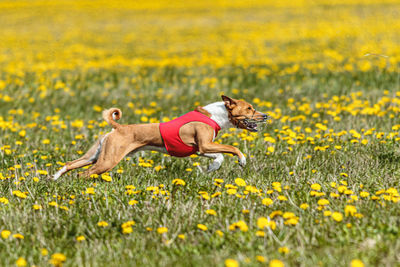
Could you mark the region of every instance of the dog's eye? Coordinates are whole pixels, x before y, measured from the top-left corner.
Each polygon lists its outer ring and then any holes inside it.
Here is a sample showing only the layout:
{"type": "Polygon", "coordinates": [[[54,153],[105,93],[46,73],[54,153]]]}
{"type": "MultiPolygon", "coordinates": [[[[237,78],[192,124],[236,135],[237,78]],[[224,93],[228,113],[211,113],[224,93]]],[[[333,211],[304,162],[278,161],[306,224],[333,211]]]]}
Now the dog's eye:
{"type": "Polygon", "coordinates": [[[252,110],[252,108],[250,107],[246,108],[249,110],[252,110]]]}

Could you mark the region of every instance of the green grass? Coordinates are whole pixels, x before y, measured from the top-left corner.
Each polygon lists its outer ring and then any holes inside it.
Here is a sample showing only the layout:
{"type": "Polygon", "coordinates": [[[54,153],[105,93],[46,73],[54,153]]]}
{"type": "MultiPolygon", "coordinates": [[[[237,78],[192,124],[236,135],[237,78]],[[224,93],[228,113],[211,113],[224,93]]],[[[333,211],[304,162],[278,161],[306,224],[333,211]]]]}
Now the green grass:
{"type": "MultiPolygon", "coordinates": [[[[65,266],[85,265],[90,266],[196,266],[223,265],[227,258],[235,259],[245,266],[264,265],[256,260],[256,256],[264,256],[266,260],[279,259],[289,266],[348,266],[353,259],[360,259],[368,266],[394,266],[399,264],[400,235],[399,204],[382,198],[375,200],[370,199],[379,190],[393,187],[399,190],[399,142],[394,139],[376,139],[375,132],[391,133],[392,126],[400,123],[398,112],[391,109],[397,103],[383,103],[380,110],[389,110],[384,116],[355,114],[345,111],[339,112],[340,121],[334,121],[325,108],[317,108],[317,103],[329,103],[334,95],[351,98],[353,92],[362,92],[358,99],[369,102],[370,107],[385,95],[383,90],[388,90],[388,97],[395,99],[395,93],[399,88],[397,74],[374,71],[363,73],[323,73],[314,74],[301,70],[293,75],[272,74],[262,79],[258,78],[250,68],[227,67],[215,70],[201,67],[198,71],[182,68],[119,70],[108,69],[84,72],[75,71],[58,73],[58,79],[64,81],[74,95],[61,90],[50,90],[45,98],[35,97],[35,102],[31,104],[23,94],[37,92],[39,77],[33,74],[24,76],[25,85],[18,87],[8,86],[1,92],[16,96],[14,102],[1,102],[0,113],[5,121],[13,121],[12,126],[1,127],[1,173],[8,178],[1,181],[0,196],[8,198],[9,204],[0,204],[0,229],[22,234],[24,239],[0,238],[0,266],[13,265],[19,257],[25,258],[30,265],[47,266],[52,254],[59,252],[66,256],[65,266]],[[77,151],[86,151],[99,133],[109,131],[109,126],[101,127],[101,113],[93,109],[94,104],[106,109],[112,106],[122,108],[123,114],[122,123],[139,123],[143,115],[134,110],[150,109],[152,113],[147,117],[161,120],[165,116],[172,118],[193,109],[197,100],[202,105],[220,100],[220,92],[252,102],[254,98],[270,102],[272,107],[259,107],[260,111],[273,112],[280,108],[282,116],[275,119],[251,141],[240,139],[241,130],[220,132],[234,134],[220,140],[226,144],[239,143],[238,147],[247,154],[248,164],[244,169],[240,168],[233,157],[227,156],[220,170],[213,173],[201,173],[192,163],[199,162],[204,169],[210,161],[202,158],[171,158],[158,153],[142,152],[124,160],[110,172],[112,183],[100,179],[82,180],[77,177],[79,171],[72,171],[54,183],[47,179],[61,166],[56,162],[64,162],[78,158],[77,151]],[[265,237],[256,236],[258,217],[267,217],[275,210],[294,213],[299,219],[296,225],[287,225],[281,216],[275,216],[276,230],[265,230],[265,237]],[[237,177],[243,178],[247,184],[260,189],[262,193],[250,193],[243,198],[227,194],[226,184],[234,184],[237,177]],[[354,138],[348,133],[341,137],[325,136],[329,131],[356,130],[360,133],[371,128],[376,128],[373,135],[360,138],[370,141],[366,145],[349,142],[354,138]],[[294,132],[296,127],[307,137],[321,135],[321,139],[290,145],[284,139],[286,126],[294,132]],[[317,200],[325,197],[330,203],[324,210],[341,212],[344,216],[341,222],[337,222],[319,210],[317,200]],[[333,198],[328,194],[338,191],[329,184],[334,181],[339,186],[341,181],[345,181],[352,194],[333,198]],[[146,187],[162,185],[170,196],[158,194],[154,199],[146,187]],[[309,195],[313,183],[319,183],[327,196],[317,197],[309,195]],[[345,205],[354,205],[363,218],[345,216],[344,209],[345,205]],[[264,133],[276,139],[274,152],[266,155],[268,144],[264,140],[264,133]],[[121,233],[121,224],[131,220],[135,221],[132,233],[126,235],[121,233]],[[246,222],[249,231],[229,230],[229,226],[240,220],[246,222]],[[210,195],[220,190],[223,195],[207,200],[200,197],[199,191],[206,191],[210,195]],[[153,161],[152,167],[138,167],[138,157],[153,161]],[[206,77],[216,77],[215,88],[200,83],[206,77]],[[283,116],[293,117],[304,114],[305,121],[281,121],[283,116]],[[282,183],[282,192],[265,193],[273,188],[272,182],[282,183]],[[125,195],[127,185],[133,185],[142,193],[125,195]],[[13,190],[28,192],[25,200],[12,195],[13,190]],[[171,181],[177,178],[184,179],[186,186],[174,186],[171,181]],[[83,127],[77,128],[70,125],[76,118],[84,121],[83,127]],[[261,199],[269,197],[275,201],[271,206],[262,205],[261,199]],[[303,103],[309,103],[310,113],[298,109],[303,103]],[[317,130],[315,123],[322,123],[329,128],[325,131],[317,130]],[[225,180],[221,188],[214,185],[215,177],[225,180]],[[157,228],[163,226],[169,228],[166,234],[157,234],[157,228]],[[9,113],[16,106],[25,112],[21,115],[9,113]],[[95,188],[95,195],[83,194],[89,186],[95,188]],[[279,253],[278,248],[286,246],[291,250],[288,254],[279,253]],[[329,145],[327,151],[315,151],[315,147],[329,145]],[[206,209],[215,209],[217,216],[205,214],[206,209]],[[208,226],[208,231],[198,230],[197,223],[208,226]],[[71,144],[77,134],[84,134],[84,138],[71,144]],[[359,197],[361,191],[368,191],[371,195],[366,198],[359,197]],[[107,221],[108,227],[98,227],[98,221],[107,221]],[[348,204],[351,195],[358,196],[358,200],[348,204]],[[310,204],[306,211],[298,207],[304,203],[310,204]],[[276,200],[279,194],[287,197],[287,201],[276,200]],[[133,206],[127,204],[132,198],[139,202],[133,206]],[[85,236],[86,241],[78,242],[76,236],[85,236]],[[27,136],[21,137],[18,133],[25,128],[27,136]],[[48,175],[37,174],[36,170],[46,170],[48,175]],[[41,205],[42,209],[34,211],[33,204],[41,205]],[[43,248],[48,250],[49,255],[40,255],[43,248]],[[51,201],[57,202],[59,207],[49,206],[51,201]],[[50,144],[42,144],[43,139],[50,139],[50,144]],[[221,237],[216,234],[217,229],[225,234],[221,237]],[[186,235],[184,240],[178,238],[179,233],[186,235]],[[158,173],[154,166],[164,166],[158,173]],[[55,115],[60,117],[51,119],[45,117],[55,115]],[[311,133],[304,132],[307,127],[312,129],[311,133]],[[31,118],[35,112],[39,113],[36,118],[31,118]],[[36,183],[32,177],[40,177],[36,183]],[[151,107],[153,100],[157,106],[151,107]]],[[[42,76],[52,82],[51,72],[42,76]]],[[[350,106],[348,100],[342,100],[343,106],[350,106]]],[[[237,192],[243,195],[244,188],[239,187],[237,192]]]]}

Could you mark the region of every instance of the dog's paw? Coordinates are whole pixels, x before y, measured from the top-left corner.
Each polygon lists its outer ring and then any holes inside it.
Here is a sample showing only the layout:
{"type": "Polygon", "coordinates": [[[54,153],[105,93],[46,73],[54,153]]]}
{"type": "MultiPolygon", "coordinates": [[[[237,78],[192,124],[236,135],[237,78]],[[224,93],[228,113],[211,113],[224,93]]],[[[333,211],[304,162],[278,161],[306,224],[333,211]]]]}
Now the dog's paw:
{"type": "Polygon", "coordinates": [[[239,158],[239,160],[238,161],[240,166],[243,167],[245,166],[247,162],[246,163],[246,159],[245,157],[241,152],[239,158]]]}
{"type": "Polygon", "coordinates": [[[59,170],[59,171],[50,179],[54,181],[56,180],[67,171],[67,167],[65,166],[59,170]]]}
{"type": "Polygon", "coordinates": [[[219,169],[221,165],[221,162],[220,162],[216,160],[214,161],[213,162],[209,164],[207,171],[207,172],[211,172],[215,171],[219,169]]]}

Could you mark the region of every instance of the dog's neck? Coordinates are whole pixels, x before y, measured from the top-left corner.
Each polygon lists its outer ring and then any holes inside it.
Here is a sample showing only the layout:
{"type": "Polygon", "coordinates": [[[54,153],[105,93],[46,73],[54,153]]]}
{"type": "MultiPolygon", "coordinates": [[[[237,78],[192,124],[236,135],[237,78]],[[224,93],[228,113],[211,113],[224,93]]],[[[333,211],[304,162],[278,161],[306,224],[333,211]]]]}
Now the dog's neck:
{"type": "Polygon", "coordinates": [[[209,104],[203,107],[205,110],[211,114],[211,119],[215,121],[221,128],[221,129],[228,128],[234,128],[235,126],[230,122],[228,112],[223,101],[219,102],[217,102],[209,104]]]}

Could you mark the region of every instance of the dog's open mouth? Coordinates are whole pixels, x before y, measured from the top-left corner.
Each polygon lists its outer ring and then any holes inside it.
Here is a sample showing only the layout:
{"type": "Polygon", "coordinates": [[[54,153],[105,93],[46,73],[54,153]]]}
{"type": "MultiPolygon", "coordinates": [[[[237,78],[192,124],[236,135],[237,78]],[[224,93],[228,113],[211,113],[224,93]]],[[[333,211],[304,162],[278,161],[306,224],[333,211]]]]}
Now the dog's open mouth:
{"type": "Polygon", "coordinates": [[[247,119],[247,118],[242,120],[242,124],[246,127],[246,130],[253,132],[258,132],[258,125],[267,122],[268,116],[264,116],[260,119],[247,119]]]}

